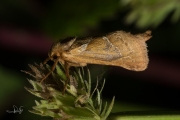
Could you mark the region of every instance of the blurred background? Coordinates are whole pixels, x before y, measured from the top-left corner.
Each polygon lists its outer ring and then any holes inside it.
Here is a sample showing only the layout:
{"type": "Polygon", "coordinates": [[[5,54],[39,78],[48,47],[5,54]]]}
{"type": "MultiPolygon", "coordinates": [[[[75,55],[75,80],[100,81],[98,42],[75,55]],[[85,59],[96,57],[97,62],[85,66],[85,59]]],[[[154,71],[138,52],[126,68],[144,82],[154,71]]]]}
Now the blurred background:
{"type": "MultiPolygon", "coordinates": [[[[53,42],[67,37],[74,36],[78,37],[94,36],[104,34],[118,30],[123,30],[134,34],[144,32],[151,29],[153,37],[147,42],[150,62],[149,61],[148,69],[142,72],[136,72],[127,70],[119,67],[107,66],[107,70],[105,74],[106,82],[103,94],[104,100],[110,100],[114,96],[116,96],[116,102],[114,106],[113,112],[151,110],[169,110],[176,111],[180,110],[180,65],[179,61],[180,49],[180,0],[105,0],[94,0],[88,1],[80,0],[72,1],[68,0],[64,1],[56,0],[18,0],[14,1],[10,0],[0,0],[0,119],[6,119],[49,120],[49,118],[43,118],[37,115],[32,114],[28,112],[35,105],[34,100],[38,100],[38,98],[25,91],[24,86],[31,87],[26,78],[30,78],[29,76],[21,72],[20,70],[30,70],[28,64],[40,63],[44,61],[53,42]],[[21,114],[7,113],[6,110],[13,110],[13,104],[18,107],[23,106],[23,111],[21,114]]],[[[97,76],[104,70],[104,66],[96,65],[89,65],[93,76],[97,76]]]]}

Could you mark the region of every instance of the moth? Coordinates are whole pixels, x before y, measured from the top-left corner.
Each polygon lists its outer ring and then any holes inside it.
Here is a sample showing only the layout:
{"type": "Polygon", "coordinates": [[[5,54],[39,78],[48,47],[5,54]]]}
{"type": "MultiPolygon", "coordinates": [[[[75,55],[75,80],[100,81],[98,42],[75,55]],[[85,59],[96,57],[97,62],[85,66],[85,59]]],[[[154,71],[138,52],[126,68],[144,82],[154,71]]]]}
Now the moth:
{"type": "Polygon", "coordinates": [[[146,69],[149,61],[148,58],[147,51],[147,47],[145,42],[151,38],[151,31],[146,31],[145,33],[137,34],[133,35],[133,34],[122,31],[116,31],[100,37],[92,38],[79,39],[75,38],[66,39],[62,41],[59,41],[53,44],[48,54],[48,58],[45,60],[44,64],[45,64],[50,60],[54,61],[54,63],[52,67],[52,69],[41,81],[41,82],[45,79],[54,71],[55,67],[58,62],[64,64],[67,77],[69,76],[69,68],[72,66],[78,67],[81,66],[85,66],[88,64],[97,64],[106,65],[117,66],[125,68],[129,70],[138,71],[142,71],[146,69]]]}

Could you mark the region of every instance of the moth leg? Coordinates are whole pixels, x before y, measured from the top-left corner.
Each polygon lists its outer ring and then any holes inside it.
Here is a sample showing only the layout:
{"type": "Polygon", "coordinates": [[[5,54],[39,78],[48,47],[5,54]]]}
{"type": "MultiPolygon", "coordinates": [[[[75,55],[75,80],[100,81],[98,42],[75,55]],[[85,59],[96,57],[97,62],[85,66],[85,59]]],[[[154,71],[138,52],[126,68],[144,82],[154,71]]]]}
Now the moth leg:
{"type": "Polygon", "coordinates": [[[70,80],[69,70],[70,66],[67,62],[65,62],[64,67],[65,67],[65,71],[67,78],[65,82],[64,89],[63,90],[63,94],[64,94],[68,83],[70,80]]]}
{"type": "Polygon", "coordinates": [[[43,63],[44,64],[45,64],[52,58],[49,57],[45,59],[43,63]]]}
{"type": "MultiPolygon", "coordinates": [[[[51,69],[52,70],[48,72],[50,73],[46,74],[46,76],[39,82],[41,83],[53,72],[59,60],[59,56],[57,59],[55,59],[54,63],[51,69]]],[[[50,58],[47,58],[44,62],[46,63],[50,58]]]]}

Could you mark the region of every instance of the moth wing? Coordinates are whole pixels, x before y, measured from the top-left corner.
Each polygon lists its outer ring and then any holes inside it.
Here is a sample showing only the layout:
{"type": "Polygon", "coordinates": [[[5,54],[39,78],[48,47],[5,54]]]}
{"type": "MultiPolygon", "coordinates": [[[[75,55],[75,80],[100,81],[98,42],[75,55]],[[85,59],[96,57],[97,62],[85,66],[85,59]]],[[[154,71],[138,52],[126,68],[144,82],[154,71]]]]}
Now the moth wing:
{"type": "Polygon", "coordinates": [[[150,34],[146,33],[135,35],[121,31],[117,31],[117,32],[112,33],[104,37],[92,39],[88,39],[88,40],[84,42],[83,40],[77,41],[74,42],[71,48],[68,52],[63,54],[64,58],[63,59],[74,64],[71,66],[84,66],[88,64],[100,64],[105,65],[120,66],[127,69],[137,71],[142,71],[147,68],[148,60],[147,50],[145,41],[151,38],[150,34]]]}
{"type": "MultiPolygon", "coordinates": [[[[76,56],[81,57],[92,59],[102,60],[105,61],[109,61],[117,59],[121,57],[119,49],[111,43],[108,39],[109,38],[103,37],[101,38],[97,38],[89,40],[87,43],[83,44],[79,44],[75,43],[71,50],[69,51],[72,55],[76,56]]],[[[77,42],[81,43],[80,41],[77,42]]]]}

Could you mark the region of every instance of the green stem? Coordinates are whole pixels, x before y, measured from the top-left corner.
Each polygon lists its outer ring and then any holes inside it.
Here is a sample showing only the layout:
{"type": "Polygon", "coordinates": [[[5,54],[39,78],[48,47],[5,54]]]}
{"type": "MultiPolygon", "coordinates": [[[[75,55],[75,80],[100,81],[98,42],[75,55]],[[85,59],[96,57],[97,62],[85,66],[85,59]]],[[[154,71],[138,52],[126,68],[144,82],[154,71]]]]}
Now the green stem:
{"type": "Polygon", "coordinates": [[[180,120],[180,111],[136,111],[132,112],[123,112],[111,114],[110,115],[108,118],[108,120],[180,120]]]}

